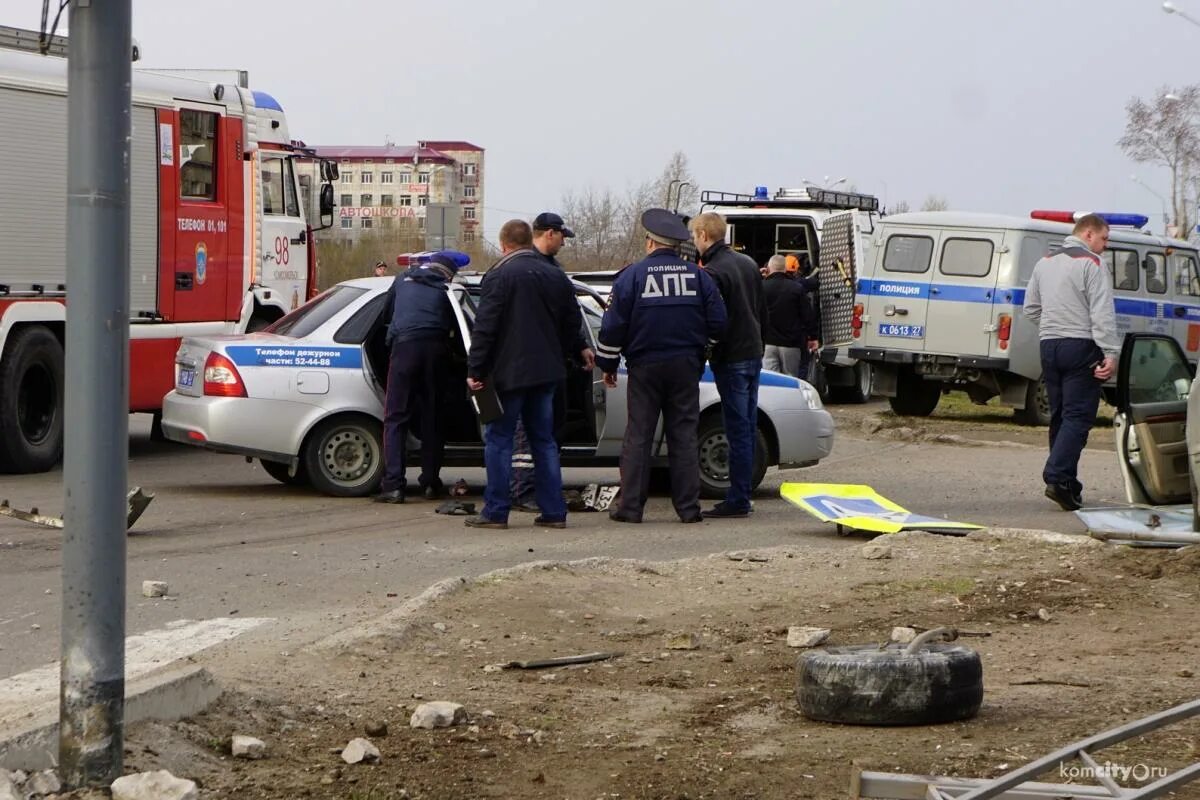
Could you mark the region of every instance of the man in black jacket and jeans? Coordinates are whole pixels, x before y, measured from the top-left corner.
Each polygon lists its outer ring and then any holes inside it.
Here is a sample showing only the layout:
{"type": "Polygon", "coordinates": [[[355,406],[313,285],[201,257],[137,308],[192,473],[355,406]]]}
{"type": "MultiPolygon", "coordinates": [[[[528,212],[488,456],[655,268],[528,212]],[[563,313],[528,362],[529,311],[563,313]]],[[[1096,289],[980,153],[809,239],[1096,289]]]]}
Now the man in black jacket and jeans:
{"type": "Polygon", "coordinates": [[[468,527],[506,529],[511,504],[510,487],[515,428],[519,418],[523,423],[533,456],[537,505],[542,513],[533,521],[540,527],[565,528],[567,510],[562,495],[562,481],[558,449],[554,434],[553,392],[566,375],[565,360],[578,357],[589,371],[594,367],[594,352],[581,344],[582,315],[569,277],[532,248],[532,229],[524,220],[510,220],[500,230],[500,244],[507,254],[484,275],[468,361],[468,387],[476,392],[490,385],[497,393],[503,412],[501,417],[485,427],[484,440],[488,480],[481,515],[464,520],[468,527]]]}
{"type": "Polygon", "coordinates": [[[758,389],[764,351],[762,332],[767,320],[767,311],[759,269],[751,257],[733,251],[725,241],[726,225],[721,216],[707,211],[691,220],[691,228],[701,264],[718,285],[727,310],[728,322],[725,336],[715,348],[710,359],[722,405],[723,421],[728,442],[730,486],[723,501],[704,513],[705,518],[745,518],[751,511],[751,494],[756,455],[758,389]]]}
{"type": "Polygon", "coordinates": [[[818,334],[816,330],[814,309],[809,297],[805,279],[788,273],[785,257],[775,254],[768,261],[763,288],[769,319],[764,328],[764,352],[763,368],[802,378],[806,378],[811,352],[817,348],[818,334]]]}

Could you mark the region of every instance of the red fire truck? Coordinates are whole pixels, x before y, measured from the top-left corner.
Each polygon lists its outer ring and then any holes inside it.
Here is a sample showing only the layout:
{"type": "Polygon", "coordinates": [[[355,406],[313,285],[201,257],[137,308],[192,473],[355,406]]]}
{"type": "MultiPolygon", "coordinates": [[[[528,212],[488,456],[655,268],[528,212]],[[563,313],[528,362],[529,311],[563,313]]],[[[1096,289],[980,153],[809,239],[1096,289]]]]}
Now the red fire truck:
{"type": "MultiPolygon", "coordinates": [[[[247,80],[202,80],[173,73],[135,69],[132,86],[130,299],[130,412],[160,412],[162,397],[174,387],[174,356],[183,336],[239,333],[264,327],[316,293],[314,231],[332,224],[335,165],[314,159],[314,154],[290,139],[283,110],[269,94],[249,89],[247,80]],[[320,191],[315,191],[313,168],[299,165],[301,159],[319,166],[320,191]],[[316,228],[307,221],[315,216],[322,221],[316,228]]],[[[66,283],[67,155],[66,41],[59,39],[49,57],[35,52],[36,33],[0,27],[0,171],[6,191],[0,192],[0,472],[32,472],[50,469],[62,454],[65,320],[70,296],[66,283]]]]}

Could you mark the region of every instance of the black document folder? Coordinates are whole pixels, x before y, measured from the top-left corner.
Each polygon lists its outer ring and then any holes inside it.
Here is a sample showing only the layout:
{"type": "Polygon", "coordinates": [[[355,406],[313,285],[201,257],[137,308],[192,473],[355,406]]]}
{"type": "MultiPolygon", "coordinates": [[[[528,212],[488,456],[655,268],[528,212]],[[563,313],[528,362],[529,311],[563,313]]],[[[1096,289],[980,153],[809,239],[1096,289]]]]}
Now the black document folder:
{"type": "Polygon", "coordinates": [[[490,383],[486,383],[483,389],[477,391],[473,390],[470,392],[472,402],[482,424],[489,424],[500,418],[503,414],[503,408],[496,391],[490,383]]]}

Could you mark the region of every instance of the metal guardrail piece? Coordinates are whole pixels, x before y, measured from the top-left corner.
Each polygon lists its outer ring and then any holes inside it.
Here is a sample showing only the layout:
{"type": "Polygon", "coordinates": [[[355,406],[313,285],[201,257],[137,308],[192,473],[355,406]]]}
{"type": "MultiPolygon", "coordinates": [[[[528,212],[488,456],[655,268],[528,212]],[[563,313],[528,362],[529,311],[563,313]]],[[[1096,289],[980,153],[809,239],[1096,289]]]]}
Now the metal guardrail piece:
{"type": "MultiPolygon", "coordinates": [[[[41,514],[36,506],[27,511],[12,507],[7,499],[0,501],[0,516],[5,516],[49,528],[60,530],[64,528],[64,518],[41,514]]],[[[147,492],[140,487],[135,487],[127,494],[127,530],[132,527],[144,512],[155,496],[153,493],[147,492]]]]}
{"type": "Polygon", "coordinates": [[[994,779],[983,780],[860,771],[853,773],[851,781],[851,797],[856,800],[1030,800],[1061,798],[1125,800],[1151,800],[1200,778],[1200,761],[1138,788],[1121,787],[1100,769],[1092,756],[1093,752],[1189,718],[1200,716],[1200,698],[1073,743],[994,779]],[[1077,758],[1092,768],[1102,785],[1055,784],[1032,782],[1038,775],[1077,758]]]}

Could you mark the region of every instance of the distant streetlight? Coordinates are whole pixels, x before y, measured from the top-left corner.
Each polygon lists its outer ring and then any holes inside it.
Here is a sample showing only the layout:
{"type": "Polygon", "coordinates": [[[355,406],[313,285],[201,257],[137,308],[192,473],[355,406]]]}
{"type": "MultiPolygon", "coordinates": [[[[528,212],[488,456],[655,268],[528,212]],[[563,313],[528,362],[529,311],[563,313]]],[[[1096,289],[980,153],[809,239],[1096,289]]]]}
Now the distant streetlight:
{"type": "Polygon", "coordinates": [[[823,184],[811,181],[807,179],[801,178],[802,183],[812,186],[817,186],[824,189],[831,189],[848,181],[848,178],[843,177],[831,183],[831,179],[829,176],[825,176],[823,184]]]}
{"type": "Polygon", "coordinates": [[[1166,0],[1162,5],[1162,10],[1168,14],[1175,14],[1196,26],[1200,27],[1200,21],[1186,12],[1176,6],[1170,0],[1166,0]]]}
{"type": "Polygon", "coordinates": [[[1136,175],[1130,175],[1131,180],[1151,193],[1159,199],[1162,205],[1162,216],[1165,235],[1167,227],[1170,223],[1170,216],[1168,210],[1168,204],[1166,198],[1157,191],[1144,182],[1136,175]]]}

